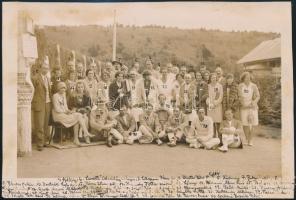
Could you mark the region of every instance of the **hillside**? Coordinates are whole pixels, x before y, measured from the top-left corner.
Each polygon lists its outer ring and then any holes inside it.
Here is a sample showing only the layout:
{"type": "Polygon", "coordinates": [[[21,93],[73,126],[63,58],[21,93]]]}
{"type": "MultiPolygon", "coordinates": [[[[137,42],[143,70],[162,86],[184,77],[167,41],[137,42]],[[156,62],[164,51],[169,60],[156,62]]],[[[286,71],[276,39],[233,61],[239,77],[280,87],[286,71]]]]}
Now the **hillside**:
{"type": "MultiPolygon", "coordinates": [[[[175,64],[185,64],[194,66],[198,66],[202,59],[201,56],[203,54],[204,61],[213,69],[218,62],[226,70],[237,71],[237,65],[235,64],[238,60],[261,42],[270,39],[280,36],[274,33],[248,32],[227,32],[216,30],[195,29],[187,30],[189,29],[168,28],[157,26],[150,26],[140,27],[119,25],[117,28],[117,51],[119,56],[121,56],[124,62],[129,65],[138,57],[141,63],[150,55],[156,63],[164,64],[169,60],[175,64]]],[[[52,27],[44,26],[45,37],[49,43],[59,43],[61,46],[78,51],[89,56],[92,56],[104,61],[112,59],[112,26],[106,27],[92,25],[86,26],[62,26],[52,27]]]]}

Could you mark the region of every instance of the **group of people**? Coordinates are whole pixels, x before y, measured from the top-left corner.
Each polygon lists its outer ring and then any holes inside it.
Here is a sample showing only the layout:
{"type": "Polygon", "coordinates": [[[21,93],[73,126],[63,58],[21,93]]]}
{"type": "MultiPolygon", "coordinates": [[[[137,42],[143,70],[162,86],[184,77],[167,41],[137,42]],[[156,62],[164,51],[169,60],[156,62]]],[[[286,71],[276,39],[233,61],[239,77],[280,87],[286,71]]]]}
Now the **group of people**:
{"type": "Polygon", "coordinates": [[[31,107],[34,112],[34,122],[37,139],[37,149],[41,151],[51,139],[49,132],[50,118],[54,123],[58,123],[67,128],[73,127],[73,142],[79,146],[82,142],[89,143],[105,140],[109,147],[118,144],[132,144],[137,141],[141,144],[154,143],[160,145],[164,143],[172,147],[180,143],[186,143],[192,148],[217,149],[226,153],[229,147],[236,148],[241,148],[245,145],[252,146],[253,127],[258,125],[258,102],[260,98],[259,91],[249,72],[243,72],[240,77],[240,84],[236,83],[233,74],[229,73],[224,76],[222,68],[218,66],[214,72],[209,72],[206,65],[202,63],[197,71],[189,69],[185,66],[176,67],[169,63],[163,66],[154,67],[152,60],[147,59],[141,69],[139,62],[135,62],[130,68],[118,61],[106,62],[101,67],[93,63],[86,67],[80,62],[69,61],[67,65],[67,74],[63,74],[60,67],[55,68],[50,72],[49,62],[42,62],[38,73],[31,79],[35,89],[31,107]],[[247,141],[241,140],[244,134],[247,141]]]}

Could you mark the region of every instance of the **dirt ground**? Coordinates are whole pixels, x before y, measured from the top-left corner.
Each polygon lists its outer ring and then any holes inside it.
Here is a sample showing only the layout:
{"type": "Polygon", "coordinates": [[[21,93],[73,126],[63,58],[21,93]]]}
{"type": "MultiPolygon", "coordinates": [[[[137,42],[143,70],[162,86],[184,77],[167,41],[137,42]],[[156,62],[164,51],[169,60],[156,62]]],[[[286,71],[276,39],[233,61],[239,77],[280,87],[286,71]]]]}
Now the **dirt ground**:
{"type": "Polygon", "coordinates": [[[277,176],[281,176],[281,141],[278,136],[280,135],[280,129],[261,127],[257,128],[257,135],[254,139],[254,147],[244,146],[244,149],[232,149],[227,153],[222,153],[217,150],[191,149],[187,145],[181,144],[173,148],[169,147],[165,144],[158,146],[154,144],[138,145],[140,144],[128,145],[120,145],[109,148],[104,145],[84,147],[60,150],[53,148],[46,148],[41,152],[34,149],[31,156],[18,158],[18,178],[50,178],[68,176],[72,177],[81,176],[95,176],[99,175],[114,176],[157,176],[161,175],[168,176],[191,175],[205,175],[212,171],[218,171],[226,175],[235,176],[246,175],[263,176],[268,175],[277,176]]]}

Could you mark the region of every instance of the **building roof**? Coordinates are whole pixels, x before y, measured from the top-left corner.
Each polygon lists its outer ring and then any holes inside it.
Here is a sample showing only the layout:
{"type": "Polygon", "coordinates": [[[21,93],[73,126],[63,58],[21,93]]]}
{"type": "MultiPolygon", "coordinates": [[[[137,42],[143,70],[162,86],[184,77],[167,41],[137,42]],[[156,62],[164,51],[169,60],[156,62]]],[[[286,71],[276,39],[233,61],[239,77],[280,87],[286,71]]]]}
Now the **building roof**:
{"type": "Polygon", "coordinates": [[[276,39],[265,41],[262,42],[256,47],[241,59],[236,63],[240,64],[247,63],[257,61],[268,60],[270,59],[281,58],[281,42],[280,38],[276,38],[276,39]]]}

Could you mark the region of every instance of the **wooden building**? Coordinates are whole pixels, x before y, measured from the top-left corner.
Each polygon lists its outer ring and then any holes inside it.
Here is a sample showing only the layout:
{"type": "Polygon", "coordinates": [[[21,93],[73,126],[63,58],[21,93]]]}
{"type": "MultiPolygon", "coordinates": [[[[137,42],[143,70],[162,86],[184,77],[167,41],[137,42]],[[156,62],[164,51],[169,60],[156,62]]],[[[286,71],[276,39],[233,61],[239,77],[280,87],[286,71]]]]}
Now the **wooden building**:
{"type": "Polygon", "coordinates": [[[252,50],[246,55],[237,62],[237,64],[243,65],[246,71],[250,71],[258,77],[269,76],[273,76],[277,78],[280,78],[281,74],[281,42],[280,38],[277,38],[272,40],[264,41],[252,50]]]}

